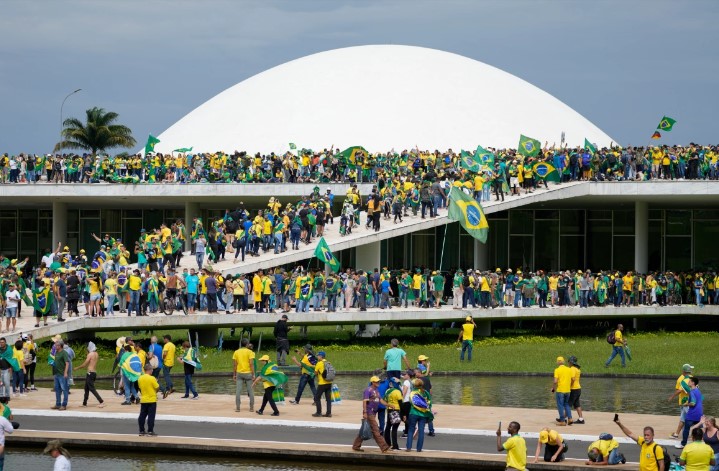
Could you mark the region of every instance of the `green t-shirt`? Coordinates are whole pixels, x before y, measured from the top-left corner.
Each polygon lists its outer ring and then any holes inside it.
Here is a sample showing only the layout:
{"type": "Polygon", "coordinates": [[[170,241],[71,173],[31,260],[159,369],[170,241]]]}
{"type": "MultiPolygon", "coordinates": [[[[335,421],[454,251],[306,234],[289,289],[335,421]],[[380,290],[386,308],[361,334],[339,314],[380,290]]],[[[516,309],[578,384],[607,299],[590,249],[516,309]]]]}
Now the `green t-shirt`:
{"type": "Polygon", "coordinates": [[[64,350],[60,350],[62,351],[56,352],[52,369],[54,375],[60,375],[60,376],[64,375],[65,370],[65,366],[69,361],[68,353],[64,350]]]}
{"type": "Polygon", "coordinates": [[[444,286],[445,280],[443,276],[441,275],[437,275],[432,278],[432,279],[434,283],[434,290],[437,291],[444,291],[444,286]]]}

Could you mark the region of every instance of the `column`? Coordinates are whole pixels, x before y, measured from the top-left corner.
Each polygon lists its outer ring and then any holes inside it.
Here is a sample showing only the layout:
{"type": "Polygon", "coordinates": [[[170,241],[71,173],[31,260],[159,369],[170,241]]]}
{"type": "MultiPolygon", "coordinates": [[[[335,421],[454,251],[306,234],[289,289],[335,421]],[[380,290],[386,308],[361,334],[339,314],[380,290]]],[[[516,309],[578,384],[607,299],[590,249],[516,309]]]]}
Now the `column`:
{"type": "Polygon", "coordinates": [[[195,344],[196,337],[199,342],[201,346],[210,347],[216,346],[218,342],[219,336],[219,329],[216,327],[211,327],[207,328],[195,329],[190,329],[190,333],[192,340],[193,347],[195,344]]]}
{"type": "Polygon", "coordinates": [[[184,251],[190,251],[192,247],[191,233],[193,221],[193,219],[200,216],[199,204],[194,202],[186,201],[185,204],[185,214],[184,221],[187,232],[186,237],[184,251]]]}
{"type": "Polygon", "coordinates": [[[473,239],[474,245],[473,267],[471,268],[482,270],[489,270],[489,254],[488,245],[485,243],[483,243],[476,239],[473,239]]]}
{"type": "Polygon", "coordinates": [[[361,269],[369,273],[373,272],[375,268],[381,269],[380,262],[381,250],[380,246],[381,242],[379,241],[355,247],[356,261],[357,268],[361,269]]]}
{"type": "Polygon", "coordinates": [[[58,243],[67,244],[67,203],[55,201],[53,201],[52,206],[52,248],[54,251],[58,243]]]}
{"type": "Polygon", "coordinates": [[[637,201],[635,204],[635,253],[634,268],[636,272],[643,273],[648,273],[648,203],[643,201],[637,201]]]}

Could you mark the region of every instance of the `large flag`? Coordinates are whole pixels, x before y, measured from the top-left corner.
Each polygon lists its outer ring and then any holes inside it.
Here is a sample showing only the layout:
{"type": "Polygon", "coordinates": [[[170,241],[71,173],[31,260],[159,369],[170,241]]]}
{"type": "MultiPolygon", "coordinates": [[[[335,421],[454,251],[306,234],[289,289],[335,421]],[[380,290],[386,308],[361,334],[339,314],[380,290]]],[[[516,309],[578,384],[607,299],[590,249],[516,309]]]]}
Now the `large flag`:
{"type": "Polygon", "coordinates": [[[528,156],[534,156],[538,154],[541,149],[541,145],[539,141],[535,139],[522,135],[521,134],[518,147],[518,151],[521,155],[528,156]]]}
{"type": "Polygon", "coordinates": [[[39,287],[33,291],[33,303],[35,311],[39,312],[42,316],[46,316],[50,313],[52,306],[54,302],[54,296],[52,291],[49,286],[42,286],[44,287],[39,287]]]}
{"type": "Polygon", "coordinates": [[[150,134],[147,141],[144,152],[145,156],[146,155],[151,152],[154,152],[154,147],[158,142],[159,144],[160,140],[152,135],[150,134]]]}
{"type": "Polygon", "coordinates": [[[343,162],[347,165],[352,167],[357,166],[356,155],[359,151],[363,152],[365,156],[369,155],[366,149],[360,146],[352,146],[339,153],[336,158],[341,162],[343,162]]]}
{"type": "Polygon", "coordinates": [[[481,168],[479,161],[473,155],[466,151],[462,150],[460,153],[460,157],[461,167],[466,169],[472,172],[478,173],[481,168]]]}
{"type": "Polygon", "coordinates": [[[121,366],[121,370],[128,379],[133,382],[137,381],[143,372],[142,367],[142,362],[138,355],[134,353],[130,352],[125,352],[121,358],[120,364],[121,366]]]}
{"type": "Polygon", "coordinates": [[[286,375],[280,371],[277,364],[271,362],[267,362],[263,367],[259,373],[263,380],[271,383],[276,386],[286,383],[288,379],[286,375]]]}
{"type": "MultiPolygon", "coordinates": [[[[186,148],[186,147],[184,148],[179,148],[172,151],[174,152],[183,153],[187,153],[192,151],[193,149],[193,147],[186,148]]],[[[153,147],[154,149],[154,145],[153,143],[153,147]]]]}
{"type": "Polygon", "coordinates": [[[196,351],[198,351],[196,347],[189,347],[186,351],[183,357],[183,362],[188,364],[196,368],[196,370],[201,370],[202,366],[198,356],[196,351]]]}
{"type": "Polygon", "coordinates": [[[459,221],[460,225],[473,237],[479,240],[483,243],[486,243],[488,231],[488,223],[481,206],[478,202],[459,189],[452,187],[450,191],[449,198],[448,218],[455,221],[459,221]]]}
{"type": "Polygon", "coordinates": [[[590,153],[595,154],[596,154],[597,150],[596,146],[590,142],[585,137],[584,147],[585,149],[590,151],[590,153]]]}
{"type": "Polygon", "coordinates": [[[323,236],[320,240],[314,252],[314,256],[324,263],[328,264],[332,270],[336,273],[340,270],[340,264],[336,257],[332,253],[323,236]]]}
{"type": "Polygon", "coordinates": [[[546,162],[537,162],[533,167],[535,174],[540,178],[544,179],[545,181],[560,182],[561,178],[558,172],[554,166],[546,162]]]}
{"type": "Polygon", "coordinates": [[[673,126],[676,122],[676,120],[666,116],[664,116],[657,127],[658,130],[667,131],[667,132],[672,130],[673,126]]]}
{"type": "Polygon", "coordinates": [[[495,155],[491,152],[485,149],[481,146],[478,146],[475,153],[475,159],[479,161],[483,166],[487,166],[493,169],[495,160],[495,155]]]}

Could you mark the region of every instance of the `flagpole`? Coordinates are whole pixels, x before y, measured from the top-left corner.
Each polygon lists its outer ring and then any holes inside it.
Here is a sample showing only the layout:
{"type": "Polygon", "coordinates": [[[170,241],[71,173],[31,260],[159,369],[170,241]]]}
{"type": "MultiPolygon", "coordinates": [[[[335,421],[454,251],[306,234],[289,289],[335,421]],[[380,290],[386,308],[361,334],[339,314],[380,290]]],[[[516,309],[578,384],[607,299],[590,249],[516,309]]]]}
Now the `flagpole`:
{"type": "MultiPolygon", "coordinates": [[[[440,272],[442,269],[443,259],[446,241],[446,237],[449,221],[446,225],[445,223],[445,229],[443,241],[441,255],[439,268],[440,272]]],[[[449,192],[447,196],[448,206],[448,210],[449,208],[449,204],[451,204],[451,194],[454,188],[452,185],[449,192]]]]}

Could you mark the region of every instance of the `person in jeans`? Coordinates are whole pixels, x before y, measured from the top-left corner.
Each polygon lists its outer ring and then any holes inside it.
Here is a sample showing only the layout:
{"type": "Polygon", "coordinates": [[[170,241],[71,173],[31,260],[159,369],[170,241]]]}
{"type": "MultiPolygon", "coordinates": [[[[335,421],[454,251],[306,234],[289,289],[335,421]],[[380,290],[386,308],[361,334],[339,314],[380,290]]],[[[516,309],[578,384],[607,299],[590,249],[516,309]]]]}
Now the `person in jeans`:
{"type": "Polygon", "coordinates": [[[605,367],[608,367],[616,356],[619,355],[621,359],[621,364],[622,368],[626,367],[626,364],[624,348],[626,345],[626,340],[623,336],[623,329],[624,329],[622,324],[618,324],[616,329],[614,333],[615,337],[615,344],[614,342],[612,353],[608,360],[605,363],[605,367]]]}
{"type": "Polygon", "coordinates": [[[206,239],[201,234],[194,242],[194,253],[196,257],[196,261],[198,266],[198,270],[202,270],[205,253],[206,243],[206,239]]]}
{"type": "Polygon", "coordinates": [[[314,370],[315,375],[318,379],[318,386],[314,398],[316,408],[316,412],[312,417],[322,417],[322,405],[321,400],[323,395],[325,396],[326,404],[326,413],[323,417],[331,417],[331,397],[332,381],[329,381],[322,376],[325,370],[325,362],[326,354],[323,350],[317,353],[318,360],[314,370]]]}
{"type": "Polygon", "coordinates": [[[99,402],[99,407],[101,408],[105,406],[104,402],[95,387],[95,383],[97,376],[96,369],[99,356],[96,350],[96,346],[93,342],[89,342],[87,349],[88,353],[84,362],[76,368],[77,370],[87,367],[87,373],[85,381],[83,404],[81,405],[86,408],[89,396],[91,392],[99,402]]]}
{"type": "Polygon", "coordinates": [[[465,323],[462,326],[457,341],[461,343],[460,361],[464,361],[465,351],[467,354],[467,360],[472,361],[473,335],[476,324],[471,316],[467,316],[465,319],[465,323]]]}
{"type": "MultiPolygon", "coordinates": [[[[380,380],[376,375],[370,378],[370,386],[364,390],[363,399],[363,419],[369,423],[374,440],[383,453],[390,451],[391,447],[387,444],[379,427],[377,420],[377,415],[380,404],[383,401],[379,392],[378,387],[380,380]]],[[[362,437],[358,434],[353,443],[352,448],[355,451],[363,451],[361,448],[363,441],[362,437]]]]}
{"type": "Polygon", "coordinates": [[[425,425],[434,418],[431,409],[431,397],[424,387],[425,383],[419,378],[415,378],[412,382],[413,389],[410,395],[410,406],[406,451],[411,451],[412,447],[415,430],[417,430],[417,440],[416,451],[421,453],[423,446],[425,425]]]}
{"type": "Polygon", "coordinates": [[[160,388],[156,378],[152,374],[153,367],[149,362],[144,365],[144,373],[137,381],[141,395],[140,404],[140,412],[138,417],[139,435],[144,437],[145,433],[145,423],[147,420],[147,435],[152,436],[156,436],[154,429],[154,425],[157,406],[157,392],[160,388]]]}
{"type": "Polygon", "coordinates": [[[163,337],[164,344],[162,350],[163,375],[165,382],[165,388],[163,394],[163,399],[175,391],[173,385],[170,373],[172,368],[174,365],[176,348],[172,340],[171,335],[168,334],[163,337]]]}
{"type": "MultiPolygon", "coordinates": [[[[199,398],[199,396],[192,381],[195,370],[195,366],[188,361],[185,361],[182,357],[177,357],[177,361],[183,364],[184,375],[185,385],[185,395],[181,397],[186,399],[190,397],[190,393],[192,393],[192,397],[191,399],[195,400],[199,398]]],[[[193,348],[188,340],[183,342],[182,346],[185,352],[189,352],[193,348]]]]}
{"type": "Polygon", "coordinates": [[[252,384],[253,388],[259,381],[263,381],[264,394],[261,406],[256,412],[259,415],[263,415],[264,409],[268,404],[273,411],[272,416],[279,416],[280,414],[278,409],[274,400],[273,394],[276,388],[275,384],[267,380],[267,377],[261,374],[267,371],[271,371],[272,367],[276,369],[277,365],[272,363],[268,355],[264,355],[258,360],[262,362],[261,372],[257,375],[252,384]]]}
{"type": "Polygon", "coordinates": [[[241,407],[241,398],[243,394],[243,387],[246,389],[249,396],[250,408],[250,412],[254,412],[254,395],[252,385],[255,378],[254,361],[255,353],[248,348],[249,341],[246,337],[241,340],[241,347],[233,353],[233,378],[236,382],[236,395],[235,400],[236,406],[235,411],[240,413],[241,407]]]}
{"type": "MultiPolygon", "coordinates": [[[[300,368],[301,374],[296,395],[294,400],[290,400],[290,404],[299,404],[303,391],[308,384],[314,398],[317,393],[317,389],[315,385],[315,373],[314,369],[317,362],[317,357],[313,354],[312,345],[308,344],[304,348],[305,353],[301,360],[297,360],[296,356],[292,356],[293,362],[300,368]]],[[[299,349],[294,351],[299,354],[299,349]]]]}
{"type": "Polygon", "coordinates": [[[552,391],[555,395],[556,402],[559,416],[556,420],[560,426],[571,425],[572,422],[571,407],[569,403],[569,397],[573,373],[570,368],[566,366],[564,358],[560,356],[556,359],[557,367],[554,371],[554,375],[552,391]]]}
{"type": "MultiPolygon", "coordinates": [[[[68,401],[69,389],[68,380],[70,361],[66,351],[64,351],[64,341],[60,340],[55,343],[56,351],[52,368],[56,401],[55,405],[50,409],[59,410],[66,410],[68,401]]],[[[5,339],[0,339],[3,344],[5,339]]],[[[0,343],[0,348],[3,346],[0,343]]]]}

